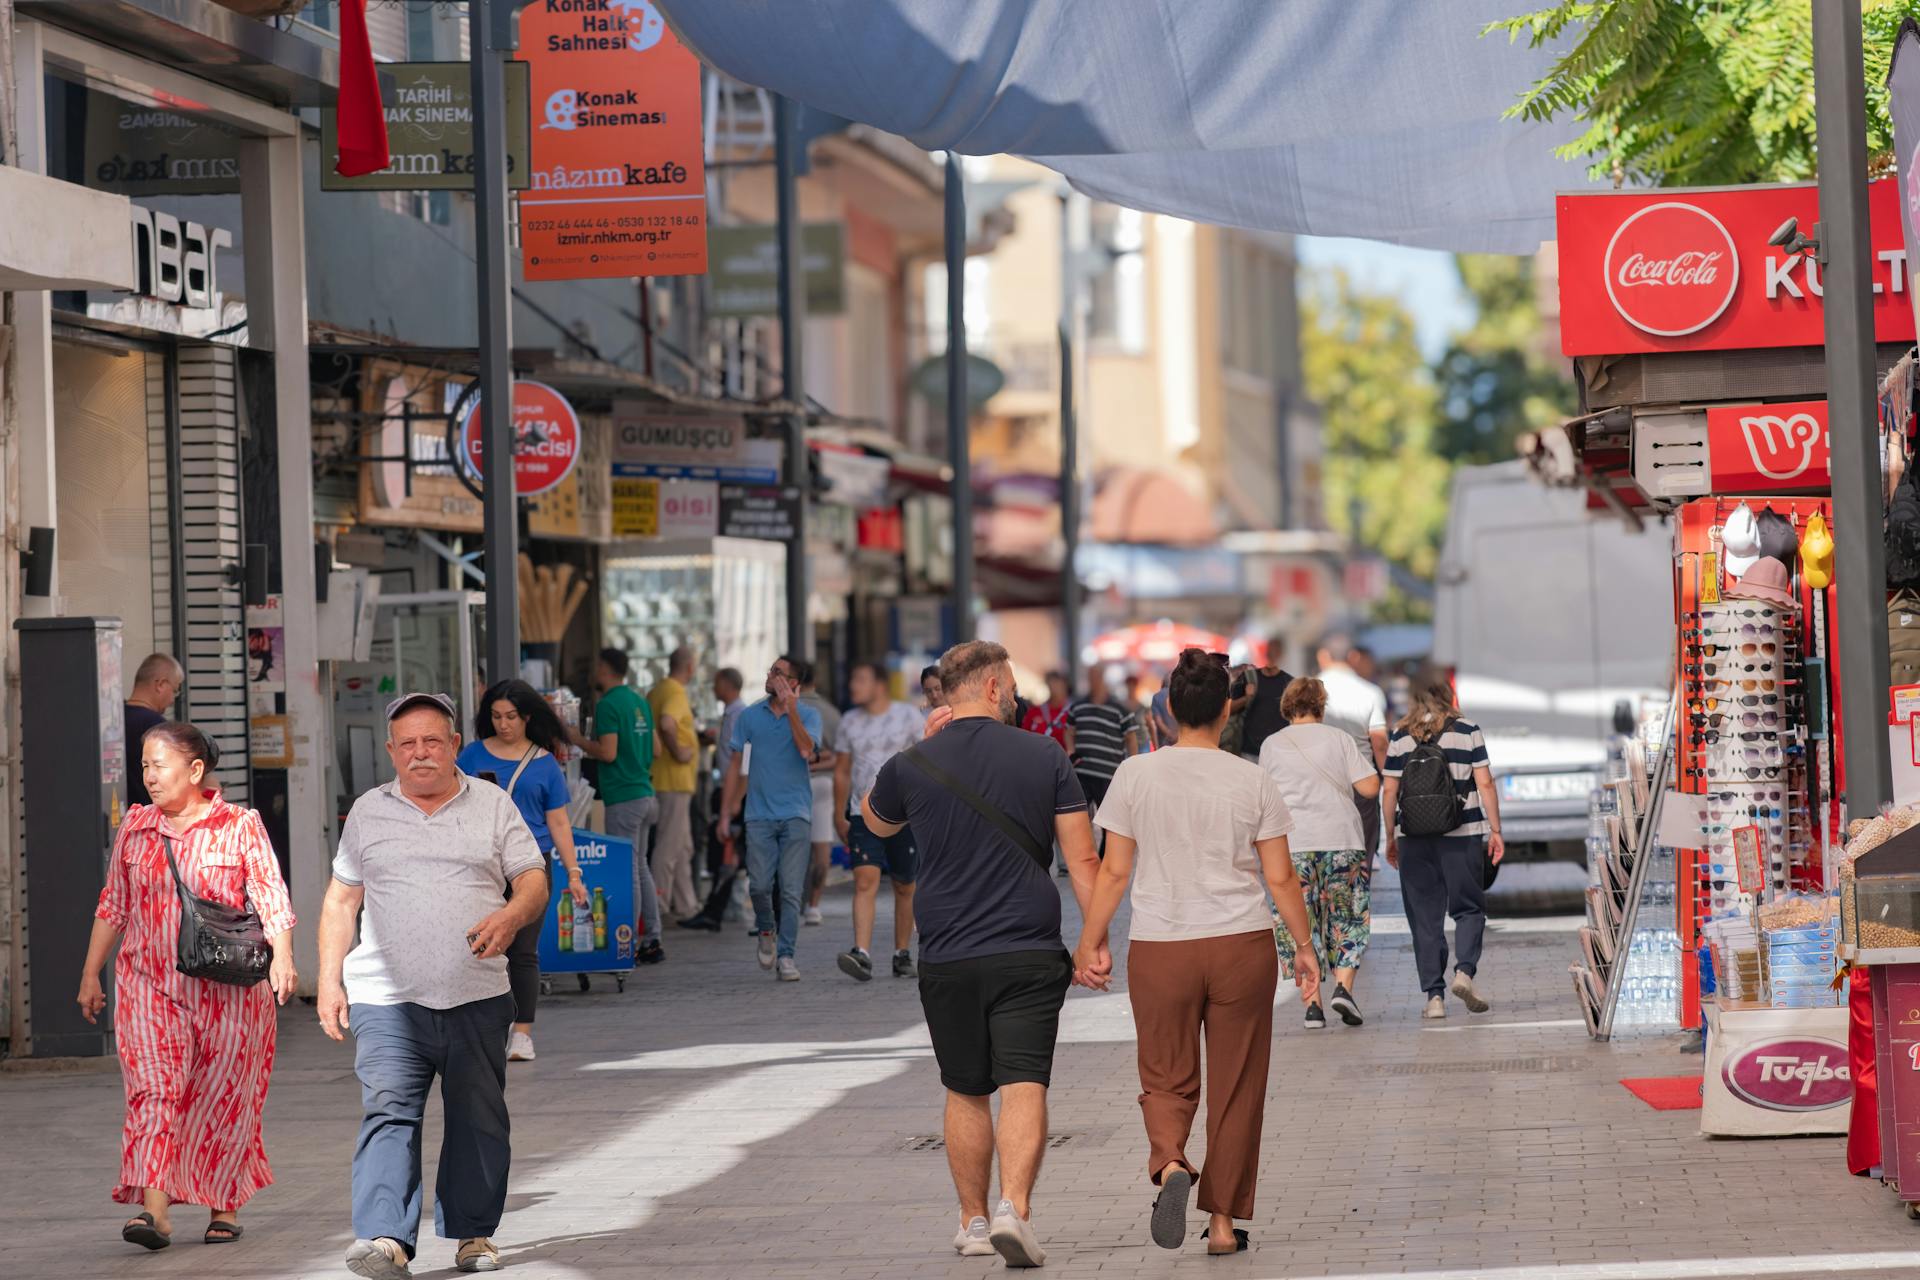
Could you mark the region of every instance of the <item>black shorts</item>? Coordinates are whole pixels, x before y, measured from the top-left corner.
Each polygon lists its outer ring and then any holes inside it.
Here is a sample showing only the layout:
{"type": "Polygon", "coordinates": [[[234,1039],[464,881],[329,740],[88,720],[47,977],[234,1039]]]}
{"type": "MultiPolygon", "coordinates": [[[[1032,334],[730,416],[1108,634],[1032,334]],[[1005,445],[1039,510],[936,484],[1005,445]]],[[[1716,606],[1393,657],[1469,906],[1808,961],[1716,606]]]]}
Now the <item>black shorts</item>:
{"type": "Polygon", "coordinates": [[[943,1085],[954,1093],[987,1097],[1001,1087],[1016,1083],[1049,1084],[1061,1009],[1074,972],[1071,957],[1063,950],[1027,950],[942,963],[920,963],[920,995],[943,1085]]]}
{"type": "Polygon", "coordinates": [[[852,868],[873,867],[885,870],[894,882],[904,885],[914,884],[917,873],[917,847],[910,827],[904,827],[892,836],[882,838],[868,829],[861,815],[851,815],[848,843],[849,864],[852,868]]]}

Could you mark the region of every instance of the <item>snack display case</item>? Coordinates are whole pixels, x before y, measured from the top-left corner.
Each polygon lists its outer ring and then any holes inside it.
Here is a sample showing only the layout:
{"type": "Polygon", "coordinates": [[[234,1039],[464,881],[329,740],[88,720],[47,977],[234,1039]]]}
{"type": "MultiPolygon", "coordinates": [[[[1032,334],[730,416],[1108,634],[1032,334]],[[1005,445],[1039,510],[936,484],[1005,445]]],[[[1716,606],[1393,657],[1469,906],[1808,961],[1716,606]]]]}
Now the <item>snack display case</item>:
{"type": "Polygon", "coordinates": [[[1912,828],[1843,864],[1841,878],[1841,954],[1856,965],[1920,964],[1920,828],[1912,828]]]}

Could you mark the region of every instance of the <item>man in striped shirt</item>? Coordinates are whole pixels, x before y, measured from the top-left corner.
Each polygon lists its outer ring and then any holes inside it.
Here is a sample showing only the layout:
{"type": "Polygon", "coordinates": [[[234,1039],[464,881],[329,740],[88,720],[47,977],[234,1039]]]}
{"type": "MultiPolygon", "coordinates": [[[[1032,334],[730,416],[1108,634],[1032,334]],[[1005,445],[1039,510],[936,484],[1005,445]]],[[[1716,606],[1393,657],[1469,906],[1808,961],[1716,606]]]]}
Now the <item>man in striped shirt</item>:
{"type": "Polygon", "coordinates": [[[1132,714],[1112,696],[1103,667],[1095,666],[1088,670],[1088,696],[1071,706],[1071,721],[1074,767],[1091,812],[1096,813],[1121,762],[1139,749],[1132,714]]]}

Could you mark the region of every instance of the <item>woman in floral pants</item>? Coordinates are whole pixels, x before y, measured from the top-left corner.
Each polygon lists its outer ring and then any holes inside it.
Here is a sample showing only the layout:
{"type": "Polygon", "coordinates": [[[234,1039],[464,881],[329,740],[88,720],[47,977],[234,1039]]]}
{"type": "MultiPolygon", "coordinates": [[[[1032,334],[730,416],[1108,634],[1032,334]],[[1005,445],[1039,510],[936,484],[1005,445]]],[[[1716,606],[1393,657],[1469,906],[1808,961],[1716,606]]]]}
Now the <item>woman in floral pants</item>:
{"type": "MultiPolygon", "coordinates": [[[[1335,985],[1327,1004],[1351,1027],[1364,1021],[1352,991],[1360,960],[1370,939],[1370,852],[1364,850],[1362,822],[1353,796],[1376,796],[1381,784],[1372,761],[1363,756],[1350,733],[1323,723],[1327,694],[1319,679],[1301,678],[1289,683],[1281,702],[1290,725],[1269,737],[1262,747],[1259,765],[1275,780],[1295,820],[1289,849],[1303,887],[1321,973],[1332,973],[1335,985]]],[[[1276,924],[1275,934],[1284,973],[1290,974],[1295,948],[1292,938],[1276,924]]],[[[1307,1000],[1303,1024],[1310,1029],[1324,1028],[1327,1019],[1317,999],[1307,1000]]]]}

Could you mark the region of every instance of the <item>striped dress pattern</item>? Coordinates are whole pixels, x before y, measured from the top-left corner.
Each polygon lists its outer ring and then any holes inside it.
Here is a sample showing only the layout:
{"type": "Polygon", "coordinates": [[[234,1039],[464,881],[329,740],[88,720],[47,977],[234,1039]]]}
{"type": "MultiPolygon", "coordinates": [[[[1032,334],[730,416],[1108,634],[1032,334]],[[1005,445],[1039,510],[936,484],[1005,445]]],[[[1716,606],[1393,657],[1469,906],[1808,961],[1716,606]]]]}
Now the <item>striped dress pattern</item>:
{"type": "Polygon", "coordinates": [[[212,794],[207,814],[184,831],[176,831],[156,806],[133,806],[119,829],[96,915],[123,931],[114,976],[114,1024],[126,1099],[121,1168],[112,1198],[119,1203],[140,1204],[143,1188],[156,1188],[178,1203],[237,1209],[273,1180],[263,1143],[262,1118],[276,1044],[276,1008],[266,982],[246,988],[187,977],[175,969],[180,906],[161,835],[170,834],[182,877],[197,896],[257,911],[269,938],[294,927],[296,917],[260,814],[212,794]]]}

